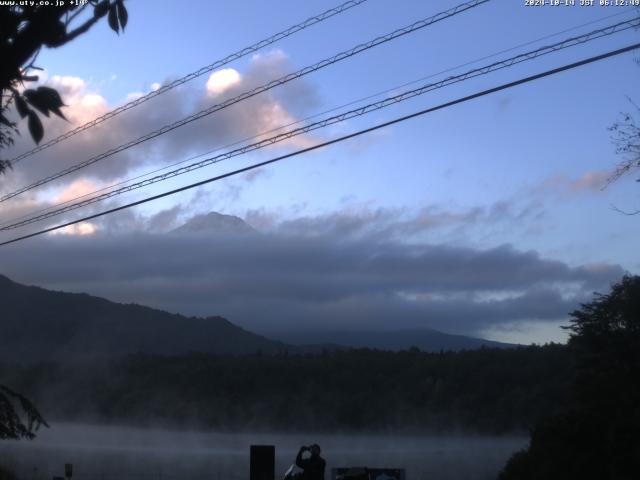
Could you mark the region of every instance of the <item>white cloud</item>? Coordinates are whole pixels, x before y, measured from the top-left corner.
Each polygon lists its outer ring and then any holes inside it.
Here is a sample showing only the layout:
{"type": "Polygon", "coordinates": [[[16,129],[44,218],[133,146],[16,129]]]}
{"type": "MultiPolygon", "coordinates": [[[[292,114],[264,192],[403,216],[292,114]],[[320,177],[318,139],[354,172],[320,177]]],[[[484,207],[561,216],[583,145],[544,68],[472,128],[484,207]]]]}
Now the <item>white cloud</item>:
{"type": "MultiPolygon", "coordinates": [[[[46,84],[58,90],[66,106],[63,110],[64,115],[72,125],[76,126],[87,122],[98,116],[104,114],[109,108],[106,99],[97,93],[88,91],[88,83],[80,77],[54,75],[46,84]]],[[[45,134],[49,131],[57,132],[57,130],[69,130],[69,124],[65,125],[56,120],[53,122],[45,122],[45,134]]]]}
{"type": "Polygon", "coordinates": [[[47,83],[58,90],[61,94],[65,102],[69,105],[77,103],[86,93],[87,84],[83,79],[79,77],[54,75],[47,83]]]}
{"type": "MultiPolygon", "coordinates": [[[[304,98],[314,96],[313,89],[304,87],[304,82],[296,82],[297,86],[283,86],[276,92],[270,92],[244,101],[140,145],[104,159],[93,165],[40,188],[35,189],[0,205],[0,213],[10,219],[17,215],[21,216],[61,201],[67,201],[107,184],[122,180],[142,170],[151,170],[183,158],[215,149],[243,138],[258,136],[264,132],[296,121],[299,113],[305,114],[311,105],[304,104],[304,98]]],[[[260,57],[249,64],[247,71],[242,74],[232,69],[221,70],[212,74],[206,88],[187,85],[176,88],[149,102],[68,139],[36,155],[6,174],[0,187],[0,193],[7,193],[105,152],[210,106],[218,101],[215,95],[231,89],[240,92],[268,82],[274,75],[280,76],[290,69],[283,54],[277,53],[260,57]]],[[[99,87],[79,77],[54,75],[45,83],[57,89],[66,105],[63,110],[68,122],[56,117],[42,118],[45,130],[45,141],[53,138],[101,115],[114,108],[100,93],[99,87]]],[[[9,158],[34,147],[23,119],[19,126],[23,135],[16,137],[16,145],[6,153],[9,158]]],[[[282,143],[288,146],[308,146],[315,137],[307,136],[298,137],[282,143]]],[[[138,97],[141,92],[133,92],[128,99],[138,97]]]]}
{"type": "Polygon", "coordinates": [[[215,96],[220,95],[234,86],[239,84],[241,81],[241,76],[238,71],[232,68],[228,68],[219,70],[211,74],[206,85],[207,92],[211,95],[215,96]]]}
{"type": "Polygon", "coordinates": [[[88,222],[82,222],[78,224],[71,225],[61,229],[52,232],[51,235],[62,235],[83,236],[92,235],[96,233],[98,229],[96,225],[92,223],[88,222]]]}
{"type": "Polygon", "coordinates": [[[67,202],[81,196],[89,194],[97,190],[100,186],[95,182],[81,178],[66,186],[56,196],[53,201],[55,203],[67,202]]]}

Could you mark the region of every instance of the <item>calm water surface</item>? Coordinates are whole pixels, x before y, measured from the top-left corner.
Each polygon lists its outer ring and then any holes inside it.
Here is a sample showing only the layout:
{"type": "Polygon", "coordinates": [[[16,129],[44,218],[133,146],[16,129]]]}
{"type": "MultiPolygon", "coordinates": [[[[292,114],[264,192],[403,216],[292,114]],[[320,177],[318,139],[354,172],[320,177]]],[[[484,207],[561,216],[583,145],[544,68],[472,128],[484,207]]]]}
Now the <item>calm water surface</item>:
{"type": "Polygon", "coordinates": [[[527,438],[519,436],[490,436],[434,435],[412,436],[372,435],[323,435],[311,437],[300,434],[230,434],[82,425],[56,423],[49,429],[43,429],[33,442],[0,442],[0,461],[13,467],[22,480],[51,480],[53,476],[63,476],[65,463],[74,463],[74,480],[247,480],[249,476],[249,446],[253,444],[272,444],[276,446],[276,480],[280,478],[295,456],[301,444],[320,443],[328,467],[326,479],[330,480],[330,469],[335,467],[356,466],[406,468],[406,480],[481,480],[494,478],[508,457],[515,451],[527,445],[527,438]]]}

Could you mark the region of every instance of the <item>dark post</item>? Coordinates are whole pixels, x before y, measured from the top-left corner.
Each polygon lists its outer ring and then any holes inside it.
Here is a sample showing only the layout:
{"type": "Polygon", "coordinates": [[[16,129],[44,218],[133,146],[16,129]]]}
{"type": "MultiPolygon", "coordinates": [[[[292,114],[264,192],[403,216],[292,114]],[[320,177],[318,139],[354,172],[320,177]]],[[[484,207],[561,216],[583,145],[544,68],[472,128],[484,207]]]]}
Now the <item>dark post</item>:
{"type": "Polygon", "coordinates": [[[275,446],[271,445],[252,445],[250,448],[250,480],[275,480],[275,446]]]}

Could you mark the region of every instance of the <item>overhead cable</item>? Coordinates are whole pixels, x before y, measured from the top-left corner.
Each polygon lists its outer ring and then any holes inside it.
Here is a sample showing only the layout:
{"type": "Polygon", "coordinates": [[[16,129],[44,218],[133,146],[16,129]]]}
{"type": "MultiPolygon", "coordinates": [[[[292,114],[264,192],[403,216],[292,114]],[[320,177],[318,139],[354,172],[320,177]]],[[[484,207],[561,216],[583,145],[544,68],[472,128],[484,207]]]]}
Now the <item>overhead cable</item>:
{"type": "Polygon", "coordinates": [[[0,226],[0,232],[21,227],[59,215],[135,190],[244,154],[338,123],[373,112],[447,86],[490,73],[561,50],[583,44],[603,37],[612,35],[640,25],[640,18],[635,18],[574,37],[474,69],[461,74],[448,77],[440,81],[427,84],[369,104],[303,126],[241,147],[170,171],[87,199],[12,223],[0,226]]]}
{"type": "Polygon", "coordinates": [[[350,0],[340,5],[330,9],[318,15],[313,16],[300,23],[249,46],[188,74],[159,87],[159,88],[148,93],[110,111],[94,119],[13,158],[7,161],[13,165],[26,158],[46,149],[118,115],[166,92],[225,65],[253,53],[265,47],[273,44],[302,30],[321,22],[363,3],[369,0],[350,0]]]}
{"type": "Polygon", "coordinates": [[[200,181],[159,194],[117,207],[62,224],[44,229],[6,241],[0,242],[0,246],[4,246],[80,223],[85,222],[110,214],[172,195],[243,173],[315,150],[353,138],[436,111],[440,110],[484,96],[576,68],[635,50],[640,48],[640,42],[625,47],[546,71],[488,89],[435,106],[363,129],[313,146],[302,149],[220,175],[200,181]]]}
{"type": "Polygon", "coordinates": [[[207,108],[182,119],[162,127],[143,136],[102,153],[47,177],[0,197],[0,202],[4,202],[21,194],[82,169],[120,152],[169,132],[180,127],[252,97],[346,59],[375,47],[424,28],[478,6],[487,3],[492,0],[472,0],[430,17],[418,21],[410,25],[356,46],[333,56],[255,88],[223,102],[207,108]]]}

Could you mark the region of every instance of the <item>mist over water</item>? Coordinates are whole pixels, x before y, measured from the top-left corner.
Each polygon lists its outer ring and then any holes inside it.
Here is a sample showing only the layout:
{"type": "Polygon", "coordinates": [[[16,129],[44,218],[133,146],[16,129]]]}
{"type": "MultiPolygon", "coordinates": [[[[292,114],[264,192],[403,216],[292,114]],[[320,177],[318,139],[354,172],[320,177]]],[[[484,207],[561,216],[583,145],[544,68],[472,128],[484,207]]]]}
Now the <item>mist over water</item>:
{"type": "Polygon", "coordinates": [[[4,464],[13,468],[21,480],[50,480],[54,476],[64,476],[64,463],[73,463],[74,471],[73,478],[79,480],[219,480],[236,479],[249,480],[249,446],[253,444],[272,444],[276,446],[276,480],[281,479],[286,469],[293,461],[300,445],[318,442],[323,448],[322,456],[327,460],[326,480],[331,480],[331,468],[356,466],[406,468],[406,480],[477,480],[494,478],[511,454],[527,444],[528,440],[525,436],[498,436],[428,435],[405,436],[385,435],[316,435],[267,433],[251,434],[212,433],[57,423],[49,429],[42,429],[33,442],[0,442],[0,455],[4,464]]]}

